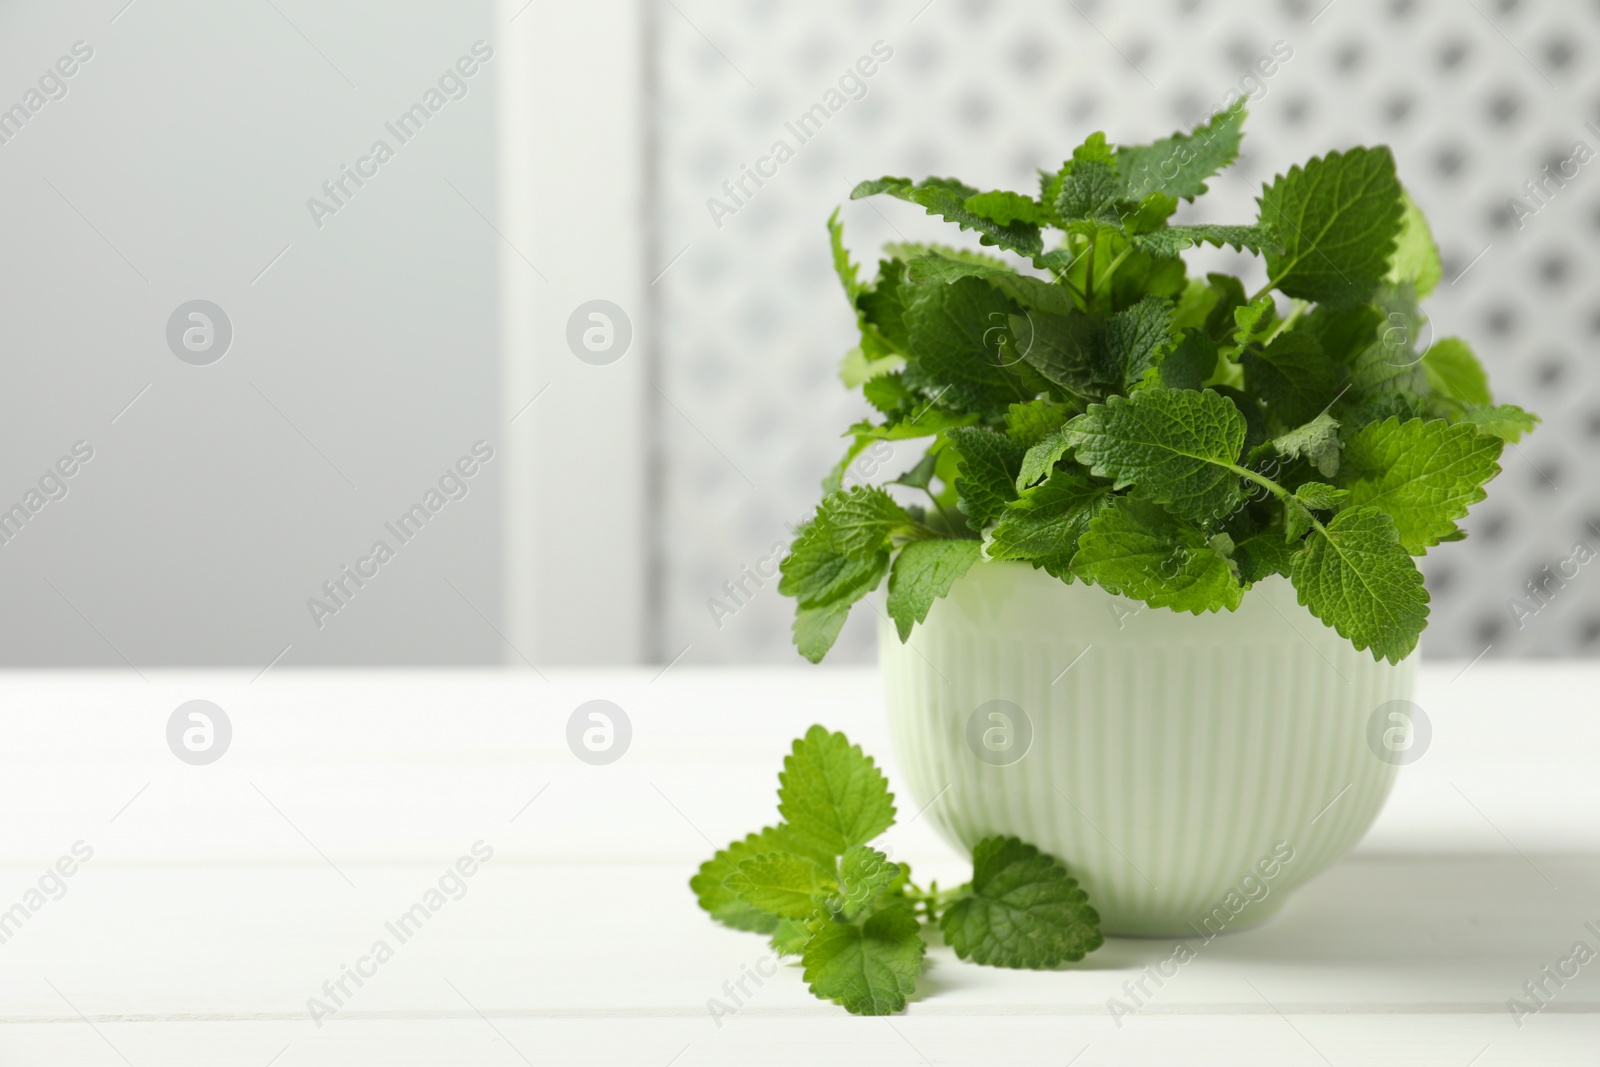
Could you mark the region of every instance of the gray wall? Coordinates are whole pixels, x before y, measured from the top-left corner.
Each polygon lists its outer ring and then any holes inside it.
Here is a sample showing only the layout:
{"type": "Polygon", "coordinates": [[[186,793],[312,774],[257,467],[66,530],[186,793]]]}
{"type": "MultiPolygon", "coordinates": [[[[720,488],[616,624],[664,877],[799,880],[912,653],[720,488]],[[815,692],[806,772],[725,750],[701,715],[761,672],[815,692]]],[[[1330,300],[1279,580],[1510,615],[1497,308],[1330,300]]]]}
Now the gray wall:
{"type": "Polygon", "coordinates": [[[489,3],[415,4],[110,0],[91,4],[9,3],[0,8],[0,109],[17,102],[79,40],[94,53],[0,150],[0,201],[7,205],[0,278],[6,309],[0,317],[0,508],[20,502],[57,459],[84,440],[94,454],[0,551],[0,665],[229,663],[250,668],[343,663],[501,662],[500,640],[487,622],[501,616],[501,503],[496,462],[488,463],[404,546],[383,526],[416,503],[477,440],[499,443],[496,273],[495,195],[495,63],[481,67],[405,145],[385,129],[479,41],[494,42],[489,3]],[[180,304],[201,297],[222,307],[233,326],[231,348],[207,367],[180,362],[166,342],[167,319],[180,304]],[[334,615],[315,626],[306,602],[383,539],[396,555],[334,615]],[[306,202],[382,138],[395,154],[319,228],[306,202]]]}
{"type": "MultiPolygon", "coordinates": [[[[541,4],[99,0],[0,5],[0,109],[17,102],[80,39],[95,53],[0,151],[0,192],[10,209],[0,264],[6,314],[0,316],[0,511],[19,501],[81,439],[95,454],[0,552],[0,665],[230,664],[513,663],[503,631],[541,662],[539,638],[612,613],[616,638],[585,643],[583,660],[627,659],[642,641],[660,661],[792,663],[788,605],[769,582],[719,626],[706,603],[766,559],[810,508],[860,404],[833,377],[852,325],[828,266],[822,220],[865,175],[952,173],[981,184],[1024,188],[1093,130],[1146,139],[1196,121],[1242,84],[1257,91],[1243,158],[1202,208],[1207,218],[1249,217],[1262,179],[1326,148],[1386,140],[1439,236],[1450,280],[1430,302],[1438,333],[1468,337],[1486,361],[1499,396],[1540,411],[1545,427],[1514,450],[1463,544],[1442,546],[1425,564],[1435,599],[1429,656],[1592,655],[1600,648],[1600,583],[1590,566],[1520,624],[1508,603],[1581,540],[1600,551],[1600,406],[1591,351],[1600,333],[1600,183],[1593,163],[1519,225],[1507,202],[1579,139],[1600,150],[1600,24],[1594,7],[1549,0],[1353,0],[987,2],[980,0],[778,3],[642,0],[603,19],[642,24],[644,137],[626,120],[593,123],[594,144],[641,143],[647,216],[635,237],[582,243],[584,211],[633,220],[634,202],[588,203],[572,97],[609,101],[583,73],[632,59],[638,25],[619,26],[614,48],[546,46],[525,92],[539,137],[566,136],[557,155],[518,143],[542,167],[557,157],[568,192],[555,208],[498,183],[496,65],[492,60],[319,229],[305,202],[356,159],[478,39],[495,45],[511,26],[570,40],[541,4]],[[895,51],[855,99],[735,216],[713,220],[705,203],[880,40],[895,51]],[[496,445],[536,417],[543,437],[518,463],[545,464],[559,500],[501,488],[513,472],[506,447],[405,546],[385,529],[481,438],[496,445]],[[589,524],[611,523],[607,493],[648,510],[637,551],[613,551],[618,588],[649,590],[649,612],[611,590],[517,577],[508,566],[560,574],[589,524]],[[560,325],[579,301],[626,292],[642,273],[635,355],[609,369],[580,366],[566,353],[560,325]],[[182,363],[165,339],[173,309],[196,298],[221,305],[235,332],[227,356],[207,367],[182,363]],[[527,282],[548,314],[510,345],[529,356],[524,380],[503,376],[500,326],[530,260],[554,276],[527,282]],[[306,602],[382,538],[397,555],[319,630],[306,602]],[[627,373],[649,410],[607,421],[596,399],[627,373]],[[1256,87],[1244,79],[1277,40],[1295,55],[1256,87]],[[509,411],[553,381],[533,415],[508,428],[509,411]],[[604,455],[614,478],[577,472],[571,457],[604,455]],[[514,255],[498,231],[535,234],[514,255]]],[[[847,237],[862,260],[882,241],[945,233],[904,204],[846,203],[847,237]]],[[[875,617],[859,609],[830,663],[870,659],[875,617]]]]}

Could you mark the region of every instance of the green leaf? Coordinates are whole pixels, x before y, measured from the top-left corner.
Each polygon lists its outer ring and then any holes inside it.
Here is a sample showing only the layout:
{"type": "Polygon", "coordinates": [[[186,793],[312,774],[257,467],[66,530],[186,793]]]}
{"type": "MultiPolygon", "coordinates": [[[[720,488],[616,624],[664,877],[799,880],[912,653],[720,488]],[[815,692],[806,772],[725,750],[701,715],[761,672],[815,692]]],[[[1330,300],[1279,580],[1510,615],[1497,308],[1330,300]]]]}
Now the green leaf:
{"type": "Polygon", "coordinates": [[[1059,861],[1014,837],[987,837],[973,851],[974,875],[967,893],[950,906],[940,919],[944,938],[960,958],[991,966],[1038,969],[1051,968],[1064,962],[1080,960],[1103,943],[1097,912],[1087,903],[1087,895],[1059,861]]]}
{"type": "Polygon", "coordinates": [[[1266,443],[1274,453],[1287,459],[1305,458],[1325,477],[1335,477],[1340,469],[1341,452],[1340,423],[1330,415],[1324,412],[1312,420],[1266,443]]]}
{"type": "Polygon", "coordinates": [[[1412,557],[1402,545],[1393,519],[1374,507],[1353,507],[1339,513],[1326,528],[1326,534],[1315,530],[1306,540],[1306,549],[1295,556],[1290,574],[1301,604],[1361,650],[1370,649],[1375,658],[1398,663],[1414,649],[1428,614],[1428,594],[1412,557]]]}
{"type": "Polygon", "coordinates": [[[1486,373],[1468,344],[1460,338],[1448,337],[1436,341],[1423,355],[1422,363],[1430,391],[1466,405],[1481,406],[1492,404],[1492,399],[1486,373]]]}
{"type": "Polygon", "coordinates": [[[1274,527],[1266,532],[1245,538],[1237,543],[1232,557],[1243,583],[1251,585],[1275,574],[1287,576],[1291,573],[1292,562],[1300,546],[1286,543],[1286,539],[1274,527]]]}
{"type": "Polygon", "coordinates": [[[1118,387],[1138,382],[1147,370],[1157,365],[1160,355],[1173,341],[1171,326],[1172,309],[1168,301],[1155,297],[1146,297],[1136,304],[1113,315],[1105,321],[1096,335],[1089,360],[1096,380],[1118,387]]]}
{"type": "Polygon", "coordinates": [[[792,849],[793,843],[784,827],[768,827],[731,843],[701,865],[689,884],[701,907],[719,922],[736,929],[768,934],[776,928],[779,917],[742,901],[734,890],[726,885],[726,880],[735,874],[740,863],[757,855],[792,849]]]}
{"type": "Polygon", "coordinates": [[[1200,390],[1215,371],[1218,359],[1217,344],[1201,329],[1186,329],[1175,347],[1160,360],[1159,367],[1160,384],[1171,389],[1200,390]]]}
{"type": "Polygon", "coordinates": [[[1069,314],[1076,308],[1069,290],[1064,286],[1016,272],[1008,267],[967,258],[953,258],[938,252],[909,260],[906,267],[907,276],[914,284],[951,283],[968,277],[981,279],[1026,308],[1042,310],[1055,314],[1069,314]]]}
{"type": "MultiPolygon", "coordinates": [[[[799,653],[811,663],[819,663],[835,642],[848,616],[850,608],[859,596],[833,601],[818,606],[808,607],[799,604],[791,628],[794,642],[799,653]]],[[[861,595],[876,587],[889,566],[889,553],[881,554],[870,586],[862,590],[861,595]]]]}
{"type": "Polygon", "coordinates": [[[1234,330],[1233,339],[1235,345],[1244,347],[1264,338],[1275,323],[1275,307],[1270,294],[1264,294],[1247,303],[1237,305],[1233,311],[1234,330]]]}
{"type": "Polygon", "coordinates": [[[1063,177],[1055,204],[1056,215],[1063,221],[1086,219],[1113,223],[1117,221],[1116,202],[1126,195],[1124,183],[1110,164],[1096,160],[1084,160],[1075,163],[1071,172],[1063,177]]]}
{"type": "Polygon", "coordinates": [[[1484,484],[1500,472],[1498,461],[1504,441],[1471,425],[1451,425],[1442,420],[1399,420],[1393,418],[1366,426],[1353,436],[1344,449],[1344,483],[1351,493],[1350,504],[1354,507],[1372,506],[1394,520],[1400,542],[1408,552],[1419,555],[1456,531],[1455,521],[1465,516],[1471,505],[1485,498],[1484,484]]]}
{"type": "Polygon", "coordinates": [[[1153,505],[1124,498],[1099,513],[1089,524],[1071,564],[1073,574],[1115,593],[1141,600],[1151,606],[1198,613],[1237,609],[1244,591],[1228,559],[1194,524],[1175,518],[1153,505]]]}
{"type": "Polygon", "coordinates": [[[1493,407],[1473,410],[1464,417],[1463,421],[1479,428],[1485,432],[1514,443],[1520,440],[1523,434],[1531,431],[1541,421],[1539,417],[1514,405],[1498,405],[1493,407]]]}
{"type": "Polygon", "coordinates": [[[1270,227],[1262,225],[1222,225],[1206,224],[1171,226],[1133,237],[1132,243],[1135,248],[1161,258],[1177,258],[1182,251],[1208,243],[1219,248],[1226,247],[1258,253],[1279,248],[1280,244],[1276,234],[1270,227]]]}
{"type": "Polygon", "coordinates": [[[843,228],[839,218],[840,211],[837,207],[828,220],[828,227],[834,267],[844,289],[852,305],[864,289],[858,280],[858,268],[851,260],[848,252],[843,243],[843,228]]]}
{"type": "Polygon", "coordinates": [[[1039,226],[1051,224],[1052,219],[1048,209],[1038,201],[1026,195],[1004,190],[979,193],[968,198],[964,205],[966,210],[1005,226],[1017,222],[1039,226]]]}
{"type": "Polygon", "coordinates": [[[979,192],[954,179],[930,178],[916,184],[905,178],[885,177],[877,180],[860,182],[852,191],[851,200],[884,193],[922,206],[927,212],[957,223],[960,229],[978,232],[980,244],[1002,248],[1030,257],[1043,251],[1038,225],[1020,221],[1004,224],[968,209],[966,203],[979,192]]]}
{"type": "Polygon", "coordinates": [[[1442,265],[1439,253],[1425,218],[1411,197],[1402,190],[1403,214],[1396,248],[1385,277],[1386,281],[1392,285],[1409,285],[1415,297],[1419,299],[1428,295],[1436,286],[1442,276],[1442,265]]]}
{"type": "Polygon", "coordinates": [[[907,264],[919,258],[931,256],[990,267],[1003,271],[1011,271],[1009,263],[999,257],[967,248],[962,248],[931,242],[887,242],[882,246],[886,254],[907,264]]]}
{"type": "Polygon", "coordinates": [[[1001,513],[998,521],[985,533],[984,554],[990,560],[1029,559],[1059,561],[1063,566],[1070,561],[1088,524],[1109,502],[1109,487],[1091,482],[1081,470],[1059,469],[1051,472],[1047,481],[1025,491],[1001,513]]]}
{"type": "Polygon", "coordinates": [[[789,853],[772,852],[754,856],[740,862],[725,882],[744,902],[755,908],[782,918],[802,920],[818,914],[818,898],[837,886],[832,875],[813,860],[789,853]]]}
{"type": "Polygon", "coordinates": [[[1293,168],[1264,189],[1261,199],[1261,221],[1271,226],[1282,240],[1282,251],[1267,253],[1266,261],[1271,284],[1286,295],[1333,306],[1347,306],[1368,300],[1383,280],[1395,251],[1403,213],[1401,188],[1396,178],[1393,158],[1387,146],[1335,152],[1293,168]]]}
{"type": "Polygon", "coordinates": [[[1337,399],[1344,371],[1325,355],[1316,339],[1306,334],[1287,332],[1277,336],[1263,349],[1247,349],[1241,359],[1249,390],[1265,401],[1269,412],[1285,426],[1297,426],[1315,418],[1337,399]]]}
{"type": "Polygon", "coordinates": [[[1232,469],[1242,450],[1246,429],[1244,417],[1232,402],[1210,389],[1199,392],[1146,387],[1125,398],[1113,396],[1104,405],[1094,405],[1064,428],[1078,459],[1098,477],[1114,479],[1116,489],[1131,487],[1135,497],[1162,504],[1178,517],[1196,519],[1227,516],[1239,502],[1241,494],[1239,475],[1232,469]]]}
{"type": "Polygon", "coordinates": [[[891,532],[910,522],[910,516],[883,490],[875,486],[856,486],[826,499],[819,509],[815,529],[827,535],[829,548],[851,560],[871,559],[887,545],[891,532]]]}
{"type": "Polygon", "coordinates": [[[782,595],[795,597],[802,607],[818,607],[839,602],[849,603],[858,599],[877,585],[887,571],[887,548],[863,559],[851,559],[832,549],[826,533],[818,533],[819,525],[814,523],[804,528],[792,546],[790,554],[781,561],[779,590],[782,595]]]}
{"type": "Polygon", "coordinates": [[[807,923],[799,920],[783,919],[778,922],[770,937],[770,943],[775,952],[784,956],[793,956],[800,955],[814,934],[807,923]]]}
{"type": "Polygon", "coordinates": [[[862,924],[837,922],[821,927],[804,947],[804,977],[813,995],[838,1003],[855,1015],[887,1015],[903,1010],[919,979],[926,945],[920,936],[920,923],[909,904],[895,903],[875,913],[862,924]]]}
{"type": "Polygon", "coordinates": [[[733,842],[699,866],[699,870],[689,883],[702,908],[720,923],[760,934],[771,933],[778,924],[778,916],[742,901],[726,883],[737,872],[740,863],[764,853],[796,853],[808,857],[808,852],[781,824],[771,826],[733,842]]]}
{"type": "Polygon", "coordinates": [[[1019,493],[1046,477],[1071,448],[1071,437],[1064,427],[1048,435],[1029,449],[1023,459],[1015,484],[1019,493]]]}
{"type": "Polygon", "coordinates": [[[889,484],[899,484],[914,488],[926,490],[930,485],[937,467],[938,451],[936,447],[931,447],[913,467],[891,480],[889,484]]]}
{"type": "Polygon", "coordinates": [[[846,920],[854,920],[886,893],[906,872],[906,868],[889,860],[884,853],[865,845],[855,845],[846,850],[839,864],[839,894],[830,903],[846,920]]]}
{"type": "Polygon", "coordinates": [[[876,359],[869,359],[861,346],[856,346],[848,350],[840,365],[839,374],[841,382],[848,388],[860,387],[877,378],[886,377],[903,368],[905,364],[903,357],[891,355],[876,359]]]}
{"type": "Polygon", "coordinates": [[[841,733],[831,733],[818,724],[810,728],[803,739],[796,740],[780,774],[779,811],[792,834],[803,843],[834,856],[841,856],[851,845],[867,843],[893,824],[895,810],[886,778],[871,759],[841,733]]]}
{"type": "Polygon", "coordinates": [[[1003,435],[976,428],[964,428],[951,431],[947,438],[960,457],[960,472],[956,481],[959,509],[967,516],[975,529],[979,529],[1016,497],[1016,482],[1025,450],[1021,445],[1003,435]]]}
{"type": "Polygon", "coordinates": [[[1011,316],[1009,323],[1022,359],[1048,381],[1073,395],[1099,395],[1091,363],[1096,335],[1095,321],[1082,312],[1073,311],[1067,314],[1032,313],[1026,316],[1011,316]]]}
{"type": "Polygon", "coordinates": [[[924,623],[933,602],[947,594],[952,586],[980,556],[981,542],[969,539],[949,540],[932,539],[908,542],[895,558],[889,578],[887,612],[894,621],[901,641],[907,641],[914,624],[924,623]]]}
{"type": "Polygon", "coordinates": [[[1350,491],[1338,489],[1328,484],[1316,482],[1305,482],[1295,490],[1295,499],[1312,510],[1331,511],[1341,508],[1350,498],[1350,491]]]}
{"type": "Polygon", "coordinates": [[[1176,133],[1170,137],[1145,146],[1124,146],[1116,149],[1116,167],[1127,183],[1127,195],[1134,200],[1154,192],[1161,192],[1173,197],[1192,200],[1207,191],[1206,180],[1233,162],[1238,153],[1246,111],[1240,105],[1215,114],[1188,134],[1176,133]]]}
{"type": "Polygon", "coordinates": [[[1379,338],[1379,331],[1388,325],[1384,312],[1374,305],[1362,305],[1355,308],[1332,309],[1318,306],[1303,314],[1293,327],[1294,332],[1308,334],[1316,338],[1324,353],[1337,364],[1349,366],[1379,338]]]}
{"type": "Polygon", "coordinates": [[[1001,366],[1000,344],[1005,334],[1011,303],[1003,294],[976,277],[964,277],[949,284],[916,286],[904,314],[910,347],[908,376],[917,371],[931,383],[946,387],[937,393],[946,403],[966,411],[1001,410],[1011,401],[1023,399],[1015,382],[1001,366]]]}
{"type": "Polygon", "coordinates": [[[1030,448],[1041,440],[1060,429],[1067,419],[1078,411],[1068,405],[1045,399],[1037,399],[1026,403],[1009,405],[1005,418],[1008,436],[1019,444],[1030,448]]]}

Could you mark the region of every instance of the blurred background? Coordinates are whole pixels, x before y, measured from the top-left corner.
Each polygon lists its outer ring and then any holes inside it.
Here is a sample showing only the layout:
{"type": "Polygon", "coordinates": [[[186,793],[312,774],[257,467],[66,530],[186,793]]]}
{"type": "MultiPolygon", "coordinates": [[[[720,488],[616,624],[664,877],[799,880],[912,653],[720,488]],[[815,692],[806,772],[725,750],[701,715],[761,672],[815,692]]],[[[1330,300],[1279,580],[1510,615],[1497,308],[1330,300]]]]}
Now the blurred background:
{"type": "MultiPolygon", "coordinates": [[[[1446,277],[1427,305],[1435,336],[1464,336],[1488,366],[1497,398],[1538,411],[1545,425],[1504,455],[1504,472],[1466,522],[1469,540],[1439,547],[1423,564],[1435,602],[1423,649],[1428,657],[1589,656],[1600,650],[1600,584],[1587,567],[1540,600],[1528,584],[1600,549],[1600,410],[1591,355],[1600,333],[1600,5],[1569,0],[1371,0],[755,3],[631,0],[564,10],[543,0],[314,4],[306,0],[116,0],[0,5],[0,189],[12,206],[0,266],[7,303],[0,325],[0,507],[26,513],[0,525],[1,661],[10,666],[296,666],[345,664],[792,663],[789,603],[764,579],[844,447],[838,433],[866,410],[834,374],[855,330],[828,260],[824,219],[842,202],[847,242],[867,265],[882,241],[950,236],[907,203],[846,200],[855,181],[886,174],[959,176],[973,185],[1028,190],[1093,130],[1133,143],[1189,127],[1242,94],[1252,98],[1243,155],[1185,218],[1250,222],[1262,182],[1315,154],[1360,143],[1388,143],[1441,248],[1446,277]],[[796,150],[775,175],[732,198],[729,188],[781,139],[796,150]],[[847,100],[803,145],[786,126],[833,89],[847,100]],[[877,59],[874,75],[840,82],[863,55],[877,59]]],[[[870,660],[877,616],[857,610],[828,663],[870,660]]],[[[1207,250],[1191,266],[1261,275],[1249,257],[1207,250]]],[[[904,447],[885,476],[919,458],[904,447]]]]}

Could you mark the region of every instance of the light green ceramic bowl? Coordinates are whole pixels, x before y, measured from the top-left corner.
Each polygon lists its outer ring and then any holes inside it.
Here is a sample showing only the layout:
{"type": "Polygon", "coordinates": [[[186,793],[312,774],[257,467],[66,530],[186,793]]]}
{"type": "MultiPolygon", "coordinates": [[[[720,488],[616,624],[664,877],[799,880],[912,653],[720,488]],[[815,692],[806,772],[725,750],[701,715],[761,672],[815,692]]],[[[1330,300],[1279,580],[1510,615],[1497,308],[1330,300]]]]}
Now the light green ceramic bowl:
{"type": "Polygon", "coordinates": [[[1292,891],[1352,849],[1376,818],[1403,760],[1373,741],[1376,721],[1401,723],[1414,690],[1415,656],[1394,667],[1359,651],[1299,606],[1288,580],[1274,577],[1251,588],[1238,611],[1198,616],[1153,608],[1080,584],[1068,586],[1024,563],[978,563],[903,644],[886,621],[880,635],[880,656],[893,741],[913,811],[921,808],[946,839],[965,850],[992,833],[1012,833],[1063,859],[1087,890],[1108,934],[1204,937],[1253,925],[1275,914],[1292,891]]]}

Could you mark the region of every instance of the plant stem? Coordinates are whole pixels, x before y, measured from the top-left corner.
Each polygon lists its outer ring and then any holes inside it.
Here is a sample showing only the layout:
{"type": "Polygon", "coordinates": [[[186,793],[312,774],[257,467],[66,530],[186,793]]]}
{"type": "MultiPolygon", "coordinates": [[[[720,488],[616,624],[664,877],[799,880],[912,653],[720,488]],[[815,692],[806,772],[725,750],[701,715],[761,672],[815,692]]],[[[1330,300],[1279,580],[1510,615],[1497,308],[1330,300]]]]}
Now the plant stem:
{"type": "Polygon", "coordinates": [[[956,527],[950,516],[938,499],[926,485],[922,487],[924,492],[929,498],[946,524],[954,531],[956,527]]]}
{"type": "MultiPolygon", "coordinates": [[[[1266,488],[1282,501],[1289,501],[1293,495],[1273,480],[1247,468],[1236,464],[1225,464],[1233,472],[1266,488]]],[[[1328,531],[1310,510],[1306,509],[1308,515],[1314,528],[1326,536],[1328,531]]]]}
{"type": "Polygon", "coordinates": [[[1117,269],[1133,250],[1131,243],[1115,257],[1099,280],[1101,287],[1107,285],[1117,269]]]}

